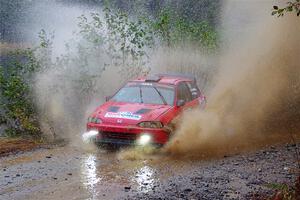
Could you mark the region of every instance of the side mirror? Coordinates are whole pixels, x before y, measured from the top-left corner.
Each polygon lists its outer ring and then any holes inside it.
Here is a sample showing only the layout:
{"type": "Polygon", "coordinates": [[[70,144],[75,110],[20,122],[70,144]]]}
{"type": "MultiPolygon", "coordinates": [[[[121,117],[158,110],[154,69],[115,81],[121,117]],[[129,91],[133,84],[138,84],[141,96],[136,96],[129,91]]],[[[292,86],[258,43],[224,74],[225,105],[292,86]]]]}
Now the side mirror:
{"type": "Polygon", "coordinates": [[[199,96],[198,91],[196,88],[193,88],[190,90],[192,94],[192,98],[194,99],[198,97],[199,96]]]}
{"type": "Polygon", "coordinates": [[[110,100],[112,96],[106,96],[105,98],[106,102],[110,100]]]}
{"type": "Polygon", "coordinates": [[[193,92],[197,92],[199,91],[195,88],[193,88],[190,90],[193,94],[193,92]]]}
{"type": "Polygon", "coordinates": [[[176,105],[179,107],[184,106],[185,105],[185,101],[181,99],[177,101],[176,105]]]}

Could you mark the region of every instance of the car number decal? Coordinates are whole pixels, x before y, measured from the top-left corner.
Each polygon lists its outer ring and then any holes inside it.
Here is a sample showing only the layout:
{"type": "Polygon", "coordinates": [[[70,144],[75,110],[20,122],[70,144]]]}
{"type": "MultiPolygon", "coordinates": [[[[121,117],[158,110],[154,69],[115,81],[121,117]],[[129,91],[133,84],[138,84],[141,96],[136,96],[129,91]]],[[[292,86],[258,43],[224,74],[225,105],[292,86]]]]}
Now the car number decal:
{"type": "Polygon", "coordinates": [[[140,120],[142,116],[141,115],[137,115],[130,112],[116,112],[118,113],[111,112],[107,112],[104,117],[109,118],[120,118],[125,119],[140,120]]]}

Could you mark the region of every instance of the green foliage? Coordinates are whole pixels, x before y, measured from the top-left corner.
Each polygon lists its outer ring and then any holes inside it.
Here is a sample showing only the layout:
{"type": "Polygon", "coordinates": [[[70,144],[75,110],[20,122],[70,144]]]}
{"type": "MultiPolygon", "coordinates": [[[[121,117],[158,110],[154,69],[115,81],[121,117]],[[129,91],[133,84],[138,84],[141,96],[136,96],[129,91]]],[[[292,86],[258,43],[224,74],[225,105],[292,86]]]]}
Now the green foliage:
{"type": "MultiPolygon", "coordinates": [[[[146,34],[140,21],[136,22],[130,21],[126,13],[120,11],[114,12],[108,8],[104,8],[104,14],[105,21],[108,31],[108,39],[109,45],[113,52],[116,53],[120,52],[121,54],[122,63],[125,64],[125,60],[130,56],[134,61],[145,55],[146,53],[144,48],[148,38],[146,34]]],[[[115,55],[114,58],[118,57],[118,55],[115,55]]]]}
{"type": "Polygon", "coordinates": [[[16,135],[29,134],[34,136],[38,136],[40,134],[40,130],[38,122],[32,94],[30,86],[31,86],[30,82],[32,79],[35,71],[39,70],[39,65],[34,56],[32,50],[28,49],[29,50],[18,50],[10,54],[8,60],[4,65],[0,66],[0,86],[1,102],[0,100],[1,119],[8,125],[7,134],[12,136],[16,135]]]}
{"type": "Polygon", "coordinates": [[[300,0],[293,0],[295,1],[291,1],[287,2],[287,6],[286,7],[280,8],[277,6],[273,6],[273,10],[271,14],[273,15],[277,15],[277,17],[281,17],[284,16],[285,13],[290,12],[295,12],[297,16],[300,16],[300,0]]]}
{"type": "Polygon", "coordinates": [[[78,25],[80,29],[79,36],[88,42],[88,47],[92,47],[96,51],[101,52],[103,57],[108,57],[109,59],[102,68],[110,66],[119,66],[121,71],[127,71],[123,74],[128,74],[128,67],[133,73],[127,78],[138,75],[141,70],[141,68],[146,61],[147,57],[146,48],[148,49],[153,39],[140,20],[135,21],[129,19],[128,15],[120,10],[114,11],[107,7],[103,11],[103,17],[98,13],[91,13],[90,16],[80,15],[78,25]]]}
{"type": "Polygon", "coordinates": [[[51,47],[53,43],[54,35],[52,32],[49,37],[49,35],[48,35],[44,29],[42,29],[38,34],[38,36],[40,40],[40,47],[45,48],[49,48],[51,47]]]}
{"type": "Polygon", "coordinates": [[[281,199],[284,200],[292,200],[296,199],[297,196],[296,195],[295,188],[286,184],[275,183],[271,183],[267,185],[267,187],[277,191],[280,192],[281,199]]]}
{"type": "Polygon", "coordinates": [[[146,26],[144,30],[148,33],[152,35],[153,42],[159,42],[157,46],[162,45],[173,47],[185,45],[193,45],[196,47],[201,47],[204,51],[211,52],[217,50],[218,45],[218,34],[216,29],[218,18],[217,14],[221,7],[221,1],[217,0],[192,0],[183,2],[179,0],[166,0],[162,1],[154,0],[147,1],[141,0],[111,0],[106,2],[111,8],[119,12],[120,10],[127,13],[137,19],[142,19],[142,21],[146,26]]]}
{"type": "Polygon", "coordinates": [[[159,38],[161,42],[162,42],[167,46],[171,47],[175,47],[179,45],[186,45],[186,43],[189,45],[194,44],[192,45],[200,47],[204,50],[209,52],[217,50],[218,34],[214,29],[208,22],[204,21],[189,21],[177,13],[171,10],[166,9],[161,11],[157,18],[149,19],[144,18],[145,23],[149,25],[150,29],[154,34],[154,37],[159,38]]]}
{"type": "Polygon", "coordinates": [[[169,10],[163,10],[165,11],[161,12],[159,16],[155,19],[151,21],[148,21],[148,23],[153,30],[154,33],[162,39],[160,40],[164,42],[168,45],[166,46],[171,46],[171,22],[170,15],[171,15],[169,10]]]}
{"type": "Polygon", "coordinates": [[[144,16],[148,18],[157,18],[164,10],[168,10],[174,13],[177,13],[178,16],[186,21],[191,22],[195,22],[204,21],[208,22],[211,26],[215,28],[218,23],[219,19],[219,14],[221,11],[222,1],[218,0],[190,0],[186,1],[178,0],[108,0],[107,3],[114,9],[121,9],[127,13],[131,16],[139,17],[144,16]]]}

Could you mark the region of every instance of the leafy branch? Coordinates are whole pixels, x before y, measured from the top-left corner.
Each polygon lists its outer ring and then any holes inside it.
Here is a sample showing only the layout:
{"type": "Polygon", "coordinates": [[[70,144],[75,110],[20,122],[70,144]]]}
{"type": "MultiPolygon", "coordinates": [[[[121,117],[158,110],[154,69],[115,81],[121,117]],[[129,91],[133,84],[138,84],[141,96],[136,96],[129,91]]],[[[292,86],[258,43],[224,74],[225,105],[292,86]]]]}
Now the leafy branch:
{"type": "Polygon", "coordinates": [[[288,12],[292,12],[294,11],[298,17],[299,15],[300,17],[300,0],[296,0],[292,2],[292,1],[287,2],[287,6],[282,8],[279,7],[275,5],[274,7],[273,5],[273,10],[271,14],[273,15],[277,15],[277,17],[281,17],[285,15],[284,14],[288,12]]]}

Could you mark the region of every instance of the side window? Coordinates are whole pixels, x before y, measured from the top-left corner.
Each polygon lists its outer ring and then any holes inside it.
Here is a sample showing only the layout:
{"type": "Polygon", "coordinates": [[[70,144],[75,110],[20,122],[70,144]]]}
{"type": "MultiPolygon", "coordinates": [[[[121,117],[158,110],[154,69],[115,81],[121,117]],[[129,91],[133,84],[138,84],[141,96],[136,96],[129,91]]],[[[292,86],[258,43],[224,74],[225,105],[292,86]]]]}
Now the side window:
{"type": "Polygon", "coordinates": [[[187,84],[192,95],[192,99],[195,99],[199,97],[200,95],[200,91],[195,81],[193,82],[187,82],[187,84]]]}
{"type": "Polygon", "coordinates": [[[190,102],[192,99],[192,95],[189,88],[185,82],[181,82],[180,84],[179,82],[178,89],[177,99],[181,99],[185,101],[186,102],[190,102]]]}

